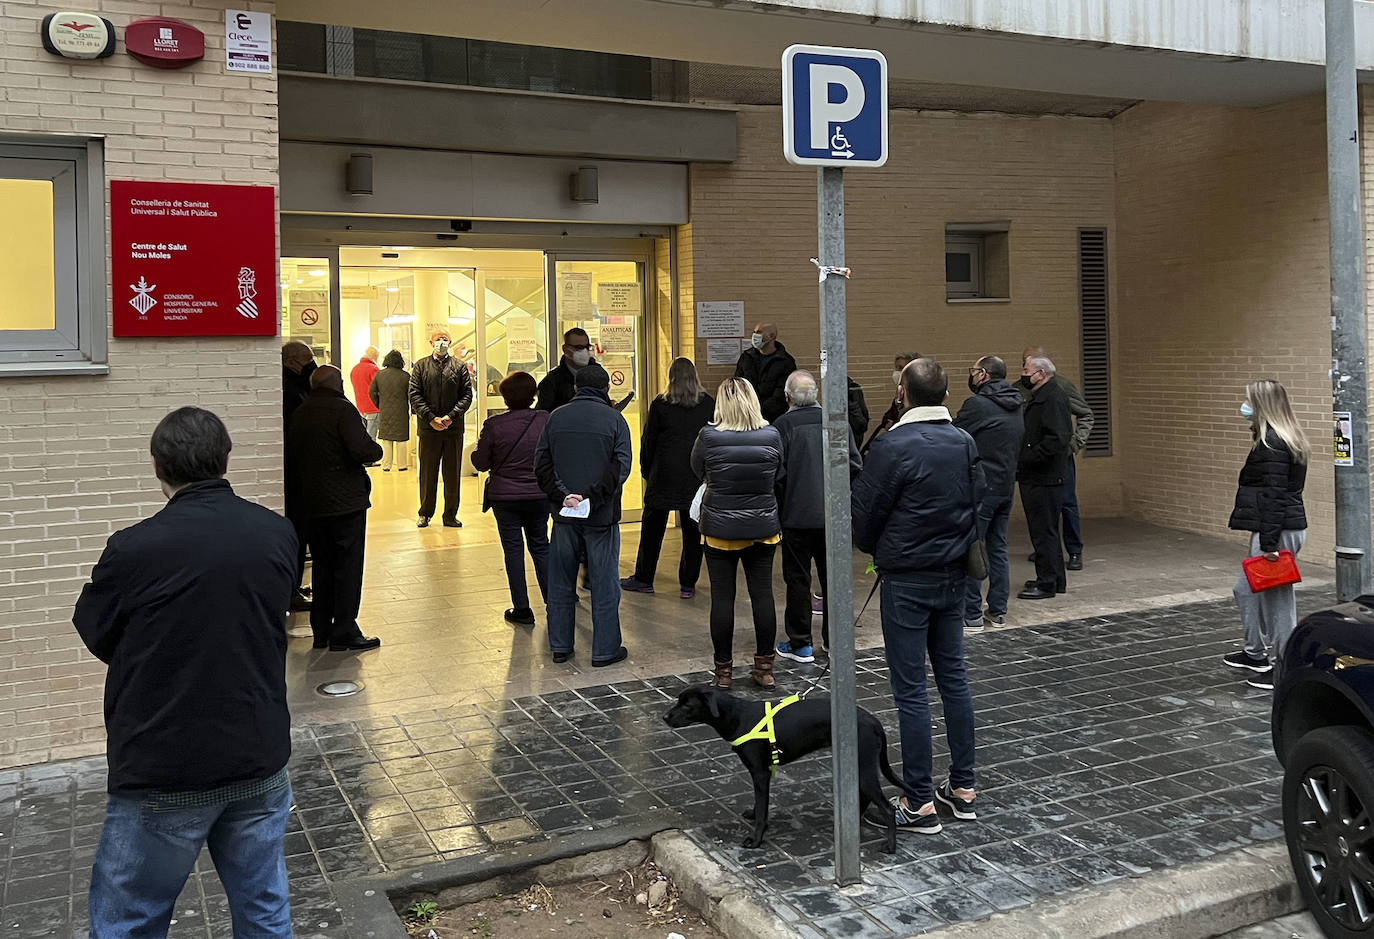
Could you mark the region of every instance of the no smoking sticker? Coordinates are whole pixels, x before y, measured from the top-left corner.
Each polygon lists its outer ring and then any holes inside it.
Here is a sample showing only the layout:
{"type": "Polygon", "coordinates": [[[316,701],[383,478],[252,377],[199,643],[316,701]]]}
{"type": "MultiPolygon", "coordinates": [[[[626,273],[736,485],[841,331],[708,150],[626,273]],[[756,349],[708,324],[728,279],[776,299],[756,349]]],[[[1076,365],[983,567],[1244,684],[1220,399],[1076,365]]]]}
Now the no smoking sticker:
{"type": "Polygon", "coordinates": [[[306,308],[301,311],[300,318],[304,325],[311,326],[316,325],[319,320],[319,313],[313,308],[306,308]]]}
{"type": "Polygon", "coordinates": [[[625,382],[625,376],[623,372],[617,369],[610,374],[610,381],[613,386],[622,386],[625,382]]]}

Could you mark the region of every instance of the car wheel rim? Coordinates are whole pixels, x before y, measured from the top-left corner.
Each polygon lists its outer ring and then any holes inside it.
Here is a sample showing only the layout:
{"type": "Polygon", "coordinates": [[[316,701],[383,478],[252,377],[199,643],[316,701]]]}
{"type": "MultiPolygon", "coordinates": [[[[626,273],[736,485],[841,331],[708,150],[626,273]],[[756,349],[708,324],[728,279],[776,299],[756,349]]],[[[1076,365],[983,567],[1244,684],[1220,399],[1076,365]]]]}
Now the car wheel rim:
{"type": "Polygon", "coordinates": [[[1303,858],[1302,871],[1327,914],[1347,929],[1362,930],[1374,924],[1374,824],[1361,796],[1338,771],[1329,767],[1317,766],[1304,773],[1298,801],[1298,842],[1303,858]]]}

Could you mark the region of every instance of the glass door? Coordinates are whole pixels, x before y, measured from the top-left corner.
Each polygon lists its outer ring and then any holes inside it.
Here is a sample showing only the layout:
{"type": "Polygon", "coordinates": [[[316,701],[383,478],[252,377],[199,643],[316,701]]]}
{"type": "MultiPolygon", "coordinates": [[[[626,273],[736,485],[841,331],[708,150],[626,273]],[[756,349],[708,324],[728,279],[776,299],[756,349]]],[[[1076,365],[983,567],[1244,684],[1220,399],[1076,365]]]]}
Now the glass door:
{"type": "Polygon", "coordinates": [[[331,273],[331,258],[293,255],[280,258],[281,338],[283,344],[292,341],[300,341],[311,347],[318,364],[338,364],[333,360],[331,273]]]}
{"type": "Polygon", "coordinates": [[[576,326],[587,331],[595,357],[610,374],[610,398],[627,420],[636,457],[635,467],[625,485],[622,504],[625,520],[639,520],[643,492],[637,457],[647,405],[646,396],[650,387],[646,328],[648,310],[645,289],[645,260],[577,260],[562,254],[550,255],[556,330],[551,338],[550,366],[557,367],[563,332],[576,326]]]}

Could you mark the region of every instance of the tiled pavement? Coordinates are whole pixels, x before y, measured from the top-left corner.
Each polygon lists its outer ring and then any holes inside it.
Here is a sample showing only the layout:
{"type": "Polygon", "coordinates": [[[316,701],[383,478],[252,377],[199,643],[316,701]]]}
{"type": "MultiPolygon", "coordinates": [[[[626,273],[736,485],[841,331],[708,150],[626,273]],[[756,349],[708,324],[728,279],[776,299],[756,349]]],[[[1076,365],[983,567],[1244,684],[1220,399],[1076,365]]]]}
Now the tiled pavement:
{"type": "MultiPolygon", "coordinates": [[[[1279,837],[1277,766],[1269,747],[1266,693],[1250,690],[1217,660],[1237,644],[1234,613],[1230,603],[1209,603],[986,633],[967,642],[979,732],[980,822],[950,824],[937,837],[901,836],[894,856],[879,853],[877,833],[865,829],[865,886],[840,892],[830,886],[829,760],[811,757],[782,771],[774,787],[769,838],[760,850],[740,849],[750,785],[733,754],[705,728],[671,730],[660,717],[680,687],[704,674],[633,680],[488,703],[296,728],[292,772],[297,802],[286,843],[298,937],[342,935],[330,885],[357,876],[481,852],[498,843],[555,838],[558,834],[678,813],[700,844],[758,886],[760,896],[805,936],[892,936],[984,916],[1053,895],[1209,856],[1233,847],[1279,837]]],[[[89,870],[103,812],[103,759],[0,771],[0,868],[5,875],[0,937],[81,935],[89,870]]],[[[172,936],[230,936],[223,892],[205,856],[178,905],[172,936]]],[[[880,653],[861,652],[858,665],[860,701],[884,720],[895,743],[895,721],[880,653]]],[[[780,693],[799,688],[801,671],[781,673],[780,693]]],[[[1302,594],[1304,607],[1326,598],[1302,594]]]]}

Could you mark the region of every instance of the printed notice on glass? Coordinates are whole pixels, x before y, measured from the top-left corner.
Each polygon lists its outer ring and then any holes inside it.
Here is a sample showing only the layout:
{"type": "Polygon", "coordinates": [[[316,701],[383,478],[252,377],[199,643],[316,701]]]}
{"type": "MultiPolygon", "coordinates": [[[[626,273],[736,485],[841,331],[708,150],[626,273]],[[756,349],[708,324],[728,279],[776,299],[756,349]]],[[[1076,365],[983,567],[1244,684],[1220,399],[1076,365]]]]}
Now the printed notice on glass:
{"type": "Polygon", "coordinates": [[[593,312],[591,294],[592,277],[590,273],[573,273],[558,274],[558,300],[560,317],[566,320],[581,320],[591,318],[593,312]]]}
{"type": "Polygon", "coordinates": [[[1334,465],[1340,467],[1354,467],[1351,412],[1335,411],[1333,415],[1334,419],[1333,425],[1334,465]]]}
{"type": "Polygon", "coordinates": [[[640,315],[642,311],[642,290],[639,282],[603,282],[598,285],[597,299],[598,315],[603,316],[640,315]]]}
{"type": "Polygon", "coordinates": [[[698,338],[713,338],[740,337],[746,334],[744,322],[744,301],[697,301],[696,306],[696,334],[698,338]]]}
{"type": "Polygon", "coordinates": [[[737,363],[742,350],[741,340],[737,338],[715,338],[707,340],[707,365],[733,365],[737,363]]]}
{"type": "Polygon", "coordinates": [[[634,350],[634,321],[627,323],[604,323],[601,328],[599,345],[603,354],[607,355],[618,354],[632,354],[634,350]]]}
{"type": "Polygon", "coordinates": [[[272,34],[271,15],[267,13],[236,10],[225,10],[226,36],[226,70],[267,74],[272,73],[272,34]]]}
{"type": "Polygon", "coordinates": [[[533,319],[528,313],[512,312],[506,317],[507,337],[507,363],[534,363],[537,359],[537,346],[533,319]]]}

